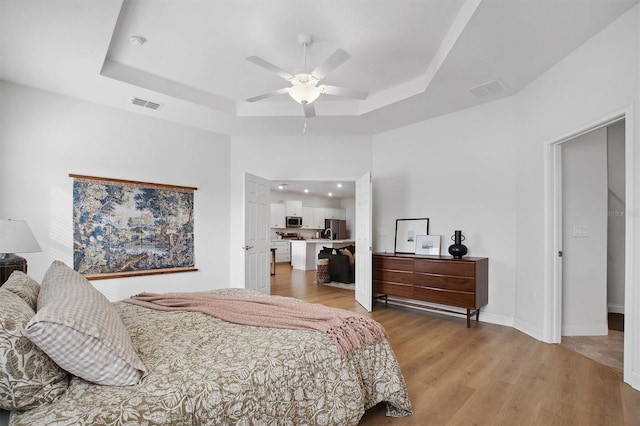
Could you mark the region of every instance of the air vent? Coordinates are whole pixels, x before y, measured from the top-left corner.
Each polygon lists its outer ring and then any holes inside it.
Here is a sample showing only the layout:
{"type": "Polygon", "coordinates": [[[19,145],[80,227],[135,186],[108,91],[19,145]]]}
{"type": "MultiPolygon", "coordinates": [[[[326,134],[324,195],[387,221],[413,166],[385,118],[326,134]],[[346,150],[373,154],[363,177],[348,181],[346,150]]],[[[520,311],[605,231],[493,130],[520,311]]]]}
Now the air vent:
{"type": "Polygon", "coordinates": [[[491,95],[499,93],[505,91],[506,89],[505,85],[498,79],[491,81],[482,84],[467,90],[478,98],[482,98],[491,95]]]}
{"type": "Polygon", "coordinates": [[[135,105],[148,108],[154,110],[158,110],[161,106],[161,104],[145,100],[138,98],[133,98],[132,100],[131,98],[131,103],[135,105]]]}

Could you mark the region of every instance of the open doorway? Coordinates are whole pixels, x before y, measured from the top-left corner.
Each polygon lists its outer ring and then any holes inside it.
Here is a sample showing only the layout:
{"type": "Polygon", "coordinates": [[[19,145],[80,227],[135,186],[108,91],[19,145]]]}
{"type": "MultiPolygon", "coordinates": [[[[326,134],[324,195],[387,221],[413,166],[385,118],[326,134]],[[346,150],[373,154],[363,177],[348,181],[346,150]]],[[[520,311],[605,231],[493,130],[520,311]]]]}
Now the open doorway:
{"type": "Polygon", "coordinates": [[[623,329],[624,302],[625,242],[625,124],[624,120],[618,120],[560,143],[561,156],[562,282],[562,344],[622,373],[624,340],[623,329]]]}
{"type": "MultiPolygon", "coordinates": [[[[277,264],[289,260],[291,269],[300,271],[317,270],[319,258],[326,263],[332,279],[337,284],[343,283],[353,288],[355,299],[370,312],[372,308],[371,255],[371,176],[369,172],[353,181],[348,180],[340,182],[272,180],[271,226],[272,246],[289,251],[286,257],[276,255],[272,257],[276,262],[272,269],[272,274],[278,274],[277,264]]],[[[345,288],[341,284],[334,287],[345,288]]]]}

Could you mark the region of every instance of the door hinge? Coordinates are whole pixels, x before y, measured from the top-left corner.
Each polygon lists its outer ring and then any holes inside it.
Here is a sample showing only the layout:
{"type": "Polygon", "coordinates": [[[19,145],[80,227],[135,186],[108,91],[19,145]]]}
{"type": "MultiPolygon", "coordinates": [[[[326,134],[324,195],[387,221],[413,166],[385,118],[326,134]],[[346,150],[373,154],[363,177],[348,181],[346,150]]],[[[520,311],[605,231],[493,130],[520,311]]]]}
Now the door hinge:
{"type": "Polygon", "coordinates": [[[558,257],[563,257],[563,252],[562,251],[558,251],[558,257]]]}

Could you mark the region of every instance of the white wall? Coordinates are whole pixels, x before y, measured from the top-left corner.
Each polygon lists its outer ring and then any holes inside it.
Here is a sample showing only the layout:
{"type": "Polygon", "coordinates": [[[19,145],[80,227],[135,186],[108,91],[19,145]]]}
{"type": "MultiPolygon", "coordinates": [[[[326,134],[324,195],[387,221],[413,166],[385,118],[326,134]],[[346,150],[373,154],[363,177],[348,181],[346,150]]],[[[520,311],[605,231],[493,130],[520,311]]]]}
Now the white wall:
{"type": "Polygon", "coordinates": [[[544,339],[546,282],[545,257],[545,151],[548,144],[581,129],[586,125],[636,103],[638,99],[639,52],[638,15],[640,9],[636,6],[524,89],[516,96],[519,112],[519,132],[516,157],[517,177],[517,255],[516,327],[537,338],[544,339]]]}
{"type": "Polygon", "coordinates": [[[242,249],[244,234],[243,193],[244,173],[246,172],[272,180],[320,180],[353,181],[371,169],[371,137],[338,136],[322,137],[302,134],[298,137],[233,137],[231,141],[231,212],[230,216],[231,240],[231,283],[233,287],[244,287],[244,253],[242,249]]]}
{"type": "Polygon", "coordinates": [[[621,121],[607,127],[607,137],[608,187],[609,191],[608,204],[608,221],[607,246],[608,250],[607,265],[607,298],[608,312],[619,313],[624,313],[625,295],[625,226],[626,207],[625,200],[625,122],[621,121]]]}
{"type": "Polygon", "coordinates": [[[441,253],[448,256],[447,247],[453,243],[450,239],[455,230],[462,230],[469,250],[468,256],[489,257],[489,303],[481,315],[483,320],[510,325],[514,318],[516,222],[514,207],[516,202],[515,183],[516,172],[515,165],[517,127],[513,101],[506,99],[378,135],[373,138],[373,237],[374,251],[394,251],[395,219],[428,217],[430,234],[441,235],[441,253]]]}
{"type": "Polygon", "coordinates": [[[607,128],[601,128],[570,140],[561,144],[562,156],[562,225],[563,229],[562,248],[562,336],[571,336],[608,335],[606,302],[607,284],[607,128]]]}
{"type": "Polygon", "coordinates": [[[117,300],[142,291],[193,291],[229,286],[229,233],[227,224],[229,216],[229,138],[207,132],[0,81],[0,217],[27,220],[44,252],[24,254],[29,263],[29,274],[39,281],[52,261],[58,259],[73,267],[72,232],[72,181],[68,173],[198,187],[195,193],[195,251],[197,272],[169,274],[131,278],[93,281],[94,285],[111,300],[117,300]]]}

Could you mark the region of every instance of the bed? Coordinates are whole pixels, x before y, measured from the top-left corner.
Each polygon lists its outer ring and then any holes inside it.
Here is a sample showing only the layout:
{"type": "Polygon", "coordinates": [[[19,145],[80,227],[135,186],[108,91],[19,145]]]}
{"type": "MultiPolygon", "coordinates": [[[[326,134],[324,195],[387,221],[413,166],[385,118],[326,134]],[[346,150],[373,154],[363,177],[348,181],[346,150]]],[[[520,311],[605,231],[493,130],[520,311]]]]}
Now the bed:
{"type": "MultiPolygon", "coordinates": [[[[331,425],[356,425],[366,410],[381,402],[386,403],[388,415],[398,417],[411,415],[411,406],[404,379],[387,339],[363,345],[341,357],[334,342],[324,334],[307,330],[296,330],[235,324],[198,312],[165,312],[123,302],[109,303],[106,309],[114,312],[124,328],[134,352],[131,359],[125,363],[129,370],[126,385],[98,384],[94,381],[112,383],[113,377],[104,377],[104,368],[95,370],[95,360],[72,359],[69,365],[45,345],[33,345],[31,333],[38,316],[49,307],[42,293],[34,302],[34,291],[46,292],[64,301],[64,311],[78,305],[78,300],[73,300],[80,287],[95,296],[93,287],[60,262],[54,262],[44,278],[41,291],[28,277],[17,274],[14,280],[0,289],[0,349],[7,360],[0,382],[0,399],[4,409],[11,409],[10,425],[77,424],[147,425],[304,424],[331,425]],[[97,379],[88,374],[89,380],[67,372],[84,363],[94,368],[97,379]],[[21,310],[20,320],[8,318],[17,305],[21,310]],[[21,300],[38,308],[35,316],[21,304],[21,300]],[[29,280],[31,291],[24,291],[19,284],[29,280]],[[39,395],[24,396],[24,388],[39,395]],[[30,361],[29,351],[39,355],[30,361]],[[51,368],[53,374],[42,374],[51,368]],[[60,286],[71,287],[69,292],[60,286]]],[[[273,297],[242,289],[225,289],[212,292],[220,296],[239,297],[273,297]]],[[[114,340],[99,348],[101,352],[119,350],[114,340]]],[[[97,318],[110,318],[92,307],[87,315],[97,318]]],[[[92,344],[97,338],[93,335],[81,343],[80,349],[92,344]]],[[[95,334],[95,330],[89,329],[80,333],[95,334]]],[[[85,377],[85,371],[75,372],[85,377]]],[[[119,353],[118,359],[128,357],[119,353]]]]}

